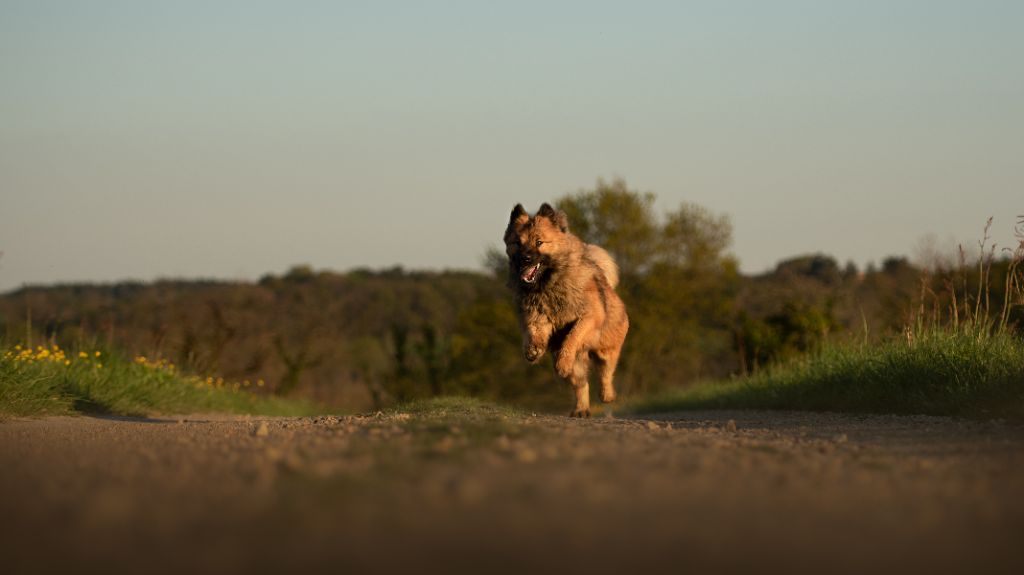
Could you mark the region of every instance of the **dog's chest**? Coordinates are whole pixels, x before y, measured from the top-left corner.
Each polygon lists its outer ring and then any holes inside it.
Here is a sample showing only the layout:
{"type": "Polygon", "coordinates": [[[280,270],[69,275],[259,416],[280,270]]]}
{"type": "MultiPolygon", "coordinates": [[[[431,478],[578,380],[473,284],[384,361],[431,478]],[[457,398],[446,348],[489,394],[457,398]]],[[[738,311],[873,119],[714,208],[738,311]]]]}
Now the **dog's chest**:
{"type": "Polygon", "coordinates": [[[577,320],[583,313],[585,306],[585,301],[581,293],[555,285],[535,293],[525,294],[521,300],[521,309],[527,316],[534,315],[540,315],[546,317],[551,323],[557,327],[565,325],[577,320]]]}

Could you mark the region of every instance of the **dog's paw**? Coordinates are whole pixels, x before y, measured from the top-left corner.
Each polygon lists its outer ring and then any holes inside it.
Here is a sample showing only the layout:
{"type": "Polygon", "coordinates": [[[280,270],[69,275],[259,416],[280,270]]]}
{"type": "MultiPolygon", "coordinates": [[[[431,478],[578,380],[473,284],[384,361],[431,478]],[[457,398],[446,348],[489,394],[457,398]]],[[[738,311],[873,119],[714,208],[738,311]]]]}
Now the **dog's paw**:
{"type": "Polygon", "coordinates": [[[543,355],[545,351],[543,347],[529,345],[524,348],[524,355],[526,360],[530,363],[537,363],[543,355]]]}
{"type": "Polygon", "coordinates": [[[581,409],[577,408],[572,411],[568,416],[575,418],[589,418],[591,415],[590,409],[588,408],[581,409]]]}
{"type": "Polygon", "coordinates": [[[614,402],[617,396],[614,390],[602,390],[601,395],[601,399],[603,403],[609,403],[614,402]]]}
{"type": "Polygon", "coordinates": [[[573,375],[574,365],[574,361],[572,357],[563,356],[558,358],[555,367],[557,374],[564,379],[569,379],[573,375]]]}

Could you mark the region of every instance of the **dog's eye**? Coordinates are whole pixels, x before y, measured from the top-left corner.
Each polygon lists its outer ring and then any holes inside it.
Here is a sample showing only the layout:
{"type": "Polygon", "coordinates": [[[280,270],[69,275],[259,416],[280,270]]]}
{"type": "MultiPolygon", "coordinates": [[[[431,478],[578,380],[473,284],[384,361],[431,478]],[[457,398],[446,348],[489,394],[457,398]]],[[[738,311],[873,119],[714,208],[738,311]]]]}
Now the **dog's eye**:
{"type": "Polygon", "coordinates": [[[536,240],[535,244],[538,248],[539,247],[544,243],[542,240],[536,240]]]}

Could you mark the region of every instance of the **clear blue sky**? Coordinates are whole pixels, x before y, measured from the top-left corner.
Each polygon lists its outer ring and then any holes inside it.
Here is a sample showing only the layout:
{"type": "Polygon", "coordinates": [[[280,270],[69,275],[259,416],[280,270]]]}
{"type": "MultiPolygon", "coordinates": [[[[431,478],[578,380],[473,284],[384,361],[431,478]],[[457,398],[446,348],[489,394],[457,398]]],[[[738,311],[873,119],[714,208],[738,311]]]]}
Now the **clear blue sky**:
{"type": "Polygon", "coordinates": [[[860,264],[892,254],[910,254],[921,238],[932,233],[946,247],[977,238],[987,216],[995,216],[996,239],[1009,245],[1015,216],[1024,213],[1024,1],[551,2],[193,2],[0,0],[0,290],[53,281],[172,277],[253,278],[300,263],[340,270],[353,267],[476,268],[486,247],[498,243],[511,206],[520,201],[531,207],[609,177],[623,176],[632,187],[657,193],[662,209],[688,200],[732,216],[736,253],[745,271],[762,271],[787,256],[819,250],[860,264]]]}

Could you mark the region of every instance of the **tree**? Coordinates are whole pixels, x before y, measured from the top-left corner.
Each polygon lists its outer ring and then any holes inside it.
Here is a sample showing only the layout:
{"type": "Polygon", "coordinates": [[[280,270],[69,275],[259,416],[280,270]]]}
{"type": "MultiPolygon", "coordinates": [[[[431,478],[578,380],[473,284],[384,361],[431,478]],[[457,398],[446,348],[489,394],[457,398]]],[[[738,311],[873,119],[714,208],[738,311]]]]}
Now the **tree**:
{"type": "Polygon", "coordinates": [[[652,261],[651,256],[658,243],[659,227],[652,208],[656,197],[652,192],[640,193],[629,190],[624,180],[616,179],[609,183],[599,179],[594,190],[583,190],[558,200],[556,205],[568,215],[571,231],[585,241],[602,246],[612,254],[619,266],[624,277],[646,272],[652,261]]]}

